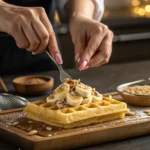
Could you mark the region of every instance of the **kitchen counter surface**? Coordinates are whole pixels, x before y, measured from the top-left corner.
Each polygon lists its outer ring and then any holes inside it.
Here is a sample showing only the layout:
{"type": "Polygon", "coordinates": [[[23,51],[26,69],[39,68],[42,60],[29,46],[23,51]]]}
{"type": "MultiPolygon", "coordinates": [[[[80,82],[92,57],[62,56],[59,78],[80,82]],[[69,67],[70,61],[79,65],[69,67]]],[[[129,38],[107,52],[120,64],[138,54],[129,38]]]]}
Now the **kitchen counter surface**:
{"type": "MultiPolygon", "coordinates": [[[[118,64],[113,64],[109,65],[109,64],[99,68],[90,69],[82,72],[77,71],[76,69],[66,70],[72,77],[78,79],[80,78],[82,82],[83,82],[91,86],[96,88],[99,92],[103,93],[115,91],[117,86],[123,83],[132,81],[140,79],[147,78],[150,76],[150,71],[149,67],[150,65],[150,61],[143,61],[139,62],[126,63],[118,64]]],[[[125,140],[113,142],[111,142],[94,146],[83,148],[77,149],[80,150],[131,150],[149,150],[150,144],[150,135],[148,136],[144,136],[125,140]]],[[[7,85],[10,93],[15,93],[12,83],[12,79],[18,76],[19,75],[11,75],[9,76],[4,76],[2,77],[7,85]]],[[[0,140],[0,150],[21,150],[21,149],[15,146],[0,140]]],[[[40,73],[38,74],[48,75],[52,76],[55,80],[55,84],[54,88],[60,84],[59,77],[59,75],[57,71],[49,71],[51,72],[46,72],[40,73]]],[[[32,101],[37,100],[43,98],[48,95],[49,94],[35,97],[25,97],[29,100],[32,101]]],[[[0,86],[0,92],[2,92],[2,88],[0,86]]]]}

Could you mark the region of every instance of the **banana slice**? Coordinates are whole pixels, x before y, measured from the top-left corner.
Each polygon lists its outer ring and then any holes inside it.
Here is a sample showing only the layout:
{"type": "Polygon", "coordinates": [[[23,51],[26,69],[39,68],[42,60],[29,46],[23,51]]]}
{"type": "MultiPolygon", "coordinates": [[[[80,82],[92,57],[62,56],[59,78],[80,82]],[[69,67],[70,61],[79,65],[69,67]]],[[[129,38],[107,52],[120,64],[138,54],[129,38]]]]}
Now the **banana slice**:
{"type": "Polygon", "coordinates": [[[92,88],[91,87],[84,84],[80,84],[76,86],[75,91],[77,93],[84,97],[89,97],[90,96],[92,92],[92,88]]]}
{"type": "Polygon", "coordinates": [[[47,103],[53,103],[57,101],[57,100],[52,93],[51,95],[46,98],[47,103]]]}
{"type": "Polygon", "coordinates": [[[61,100],[66,98],[67,93],[69,93],[70,87],[67,83],[64,83],[62,84],[58,87],[55,89],[54,94],[54,98],[58,100],[61,100]]]}
{"type": "Polygon", "coordinates": [[[102,94],[98,93],[100,92],[94,91],[92,94],[92,102],[98,102],[102,100],[103,98],[102,94]]]}
{"type": "Polygon", "coordinates": [[[77,106],[81,104],[83,100],[83,97],[74,92],[70,92],[72,93],[68,93],[66,98],[67,102],[70,106],[77,106]]]}
{"type": "Polygon", "coordinates": [[[83,98],[82,104],[87,104],[92,102],[92,95],[86,98],[83,98]]]}

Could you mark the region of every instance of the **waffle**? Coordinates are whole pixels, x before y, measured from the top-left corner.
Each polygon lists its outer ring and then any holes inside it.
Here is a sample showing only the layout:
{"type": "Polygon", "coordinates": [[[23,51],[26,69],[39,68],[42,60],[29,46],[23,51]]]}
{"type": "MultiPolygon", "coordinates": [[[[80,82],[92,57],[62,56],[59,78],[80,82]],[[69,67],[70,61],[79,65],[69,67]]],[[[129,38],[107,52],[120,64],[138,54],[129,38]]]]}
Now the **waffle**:
{"type": "Polygon", "coordinates": [[[112,120],[124,118],[126,112],[128,111],[127,106],[124,102],[122,102],[112,99],[104,97],[102,98],[104,99],[99,102],[94,102],[73,107],[69,107],[60,109],[59,110],[55,103],[48,103],[44,100],[33,102],[28,103],[25,109],[23,111],[27,113],[27,117],[35,120],[47,123],[47,124],[59,127],[66,128],[71,128],[83,126],[98,123],[100,123],[112,120]]]}

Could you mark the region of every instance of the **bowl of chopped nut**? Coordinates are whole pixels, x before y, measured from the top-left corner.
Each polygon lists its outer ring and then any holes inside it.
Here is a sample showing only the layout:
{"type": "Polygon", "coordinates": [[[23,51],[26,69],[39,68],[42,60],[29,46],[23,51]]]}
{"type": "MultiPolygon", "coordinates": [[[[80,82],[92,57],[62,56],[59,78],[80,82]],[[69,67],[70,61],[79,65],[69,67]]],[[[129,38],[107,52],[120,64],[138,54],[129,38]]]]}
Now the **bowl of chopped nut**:
{"type": "Polygon", "coordinates": [[[143,79],[136,81],[131,82],[122,84],[117,87],[117,91],[119,92],[123,99],[123,100],[129,104],[137,106],[150,106],[150,78],[146,79],[143,79]]]}

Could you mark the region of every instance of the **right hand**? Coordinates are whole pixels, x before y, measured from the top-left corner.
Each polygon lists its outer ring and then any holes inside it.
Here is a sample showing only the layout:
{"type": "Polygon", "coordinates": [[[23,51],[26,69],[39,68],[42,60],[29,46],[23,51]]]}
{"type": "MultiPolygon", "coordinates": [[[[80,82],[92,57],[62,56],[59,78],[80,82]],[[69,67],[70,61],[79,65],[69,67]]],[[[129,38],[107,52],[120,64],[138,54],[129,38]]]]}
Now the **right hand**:
{"type": "Polygon", "coordinates": [[[52,26],[45,12],[44,8],[40,7],[23,7],[11,5],[6,3],[2,1],[0,1],[0,30],[1,32],[5,32],[11,35],[15,40],[16,41],[16,45],[20,48],[24,48],[26,49],[33,54],[38,54],[44,52],[47,46],[48,46],[49,51],[52,56],[56,61],[58,64],[62,64],[62,60],[60,52],[59,52],[55,34],[52,26]]]}

